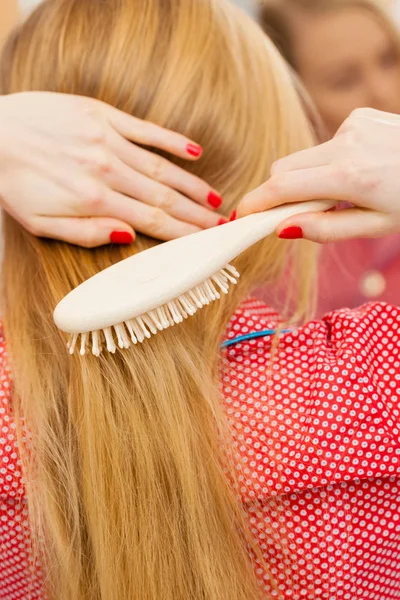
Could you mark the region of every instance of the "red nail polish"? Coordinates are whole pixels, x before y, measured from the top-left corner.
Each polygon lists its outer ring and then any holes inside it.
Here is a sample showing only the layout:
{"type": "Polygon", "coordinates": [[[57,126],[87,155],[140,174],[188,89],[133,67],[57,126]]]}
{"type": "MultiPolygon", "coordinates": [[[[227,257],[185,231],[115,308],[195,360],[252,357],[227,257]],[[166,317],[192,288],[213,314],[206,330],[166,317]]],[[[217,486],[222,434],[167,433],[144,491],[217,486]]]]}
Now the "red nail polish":
{"type": "Polygon", "coordinates": [[[127,231],[113,231],[110,235],[110,239],[111,243],[120,244],[131,244],[133,241],[133,237],[131,233],[127,231]]]}
{"type": "Polygon", "coordinates": [[[220,207],[222,203],[222,198],[216,193],[212,191],[208,194],[208,199],[207,197],[208,202],[212,207],[216,209],[220,207]]]}
{"type": "Polygon", "coordinates": [[[227,218],[221,217],[223,218],[219,219],[217,226],[221,225],[225,224],[229,222],[227,218]]]}
{"type": "Polygon", "coordinates": [[[203,151],[202,147],[198,145],[190,143],[189,143],[186,148],[187,153],[195,157],[200,157],[203,151]]]}
{"type": "Polygon", "coordinates": [[[232,222],[230,221],[235,221],[237,216],[237,211],[236,209],[232,211],[229,221],[232,222]]]}
{"type": "Polygon", "coordinates": [[[290,240],[303,238],[303,232],[301,227],[297,226],[289,226],[281,231],[278,237],[282,239],[290,239],[290,240]]]}

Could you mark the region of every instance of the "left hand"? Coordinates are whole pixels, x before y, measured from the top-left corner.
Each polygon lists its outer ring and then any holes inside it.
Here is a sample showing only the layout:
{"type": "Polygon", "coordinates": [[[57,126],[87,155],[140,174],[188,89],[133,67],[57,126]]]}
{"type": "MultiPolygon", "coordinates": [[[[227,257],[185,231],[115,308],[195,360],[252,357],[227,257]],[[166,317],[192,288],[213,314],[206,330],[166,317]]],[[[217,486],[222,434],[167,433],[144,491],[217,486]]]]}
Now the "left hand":
{"type": "Polygon", "coordinates": [[[203,150],[191,140],[182,135],[124,113],[111,106],[92,98],[44,92],[24,92],[0,96],[0,202],[3,208],[29,231],[37,236],[55,238],[75,244],[90,247],[114,242],[125,243],[134,241],[135,230],[158,239],[169,240],[217,225],[222,216],[214,211],[222,201],[206,182],[142,146],[156,148],[190,161],[199,159],[203,150]]]}

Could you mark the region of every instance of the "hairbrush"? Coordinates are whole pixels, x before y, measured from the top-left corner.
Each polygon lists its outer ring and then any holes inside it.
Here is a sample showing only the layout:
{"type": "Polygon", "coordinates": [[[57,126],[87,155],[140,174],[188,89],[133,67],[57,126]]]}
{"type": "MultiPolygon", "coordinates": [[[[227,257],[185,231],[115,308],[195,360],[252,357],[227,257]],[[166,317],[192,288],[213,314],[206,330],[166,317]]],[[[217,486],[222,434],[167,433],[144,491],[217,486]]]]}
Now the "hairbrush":
{"type": "Polygon", "coordinates": [[[249,247],[271,234],[282,221],[299,213],[328,210],[336,203],[323,200],[281,206],[261,213],[256,213],[226,224],[155,246],[143,252],[134,255],[98,273],[70,292],[57,306],[54,313],[54,320],[58,328],[70,335],[68,347],[71,354],[78,348],[83,356],[89,347],[94,355],[99,356],[104,346],[113,354],[118,347],[122,349],[142,342],[161,331],[180,323],[200,309],[228,293],[230,286],[236,284],[240,275],[230,262],[249,247]]]}

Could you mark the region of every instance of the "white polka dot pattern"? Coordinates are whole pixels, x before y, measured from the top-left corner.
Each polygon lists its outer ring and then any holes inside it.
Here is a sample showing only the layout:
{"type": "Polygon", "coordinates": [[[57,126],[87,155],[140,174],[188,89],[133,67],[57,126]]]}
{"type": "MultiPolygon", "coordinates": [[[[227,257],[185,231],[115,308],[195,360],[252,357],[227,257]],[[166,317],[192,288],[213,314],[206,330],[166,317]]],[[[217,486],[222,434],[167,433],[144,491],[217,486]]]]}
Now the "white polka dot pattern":
{"type": "MultiPolygon", "coordinates": [[[[400,356],[400,310],[383,304],[372,304],[355,311],[339,311],[283,337],[271,363],[270,357],[271,339],[265,338],[241,343],[223,352],[221,375],[227,417],[232,429],[241,485],[240,496],[248,514],[249,522],[276,582],[275,587],[270,584],[268,575],[255,565],[256,572],[264,586],[266,598],[289,600],[400,600],[400,356]]],[[[37,564],[33,566],[23,479],[10,404],[11,377],[8,369],[4,339],[0,336],[0,599],[5,600],[45,600],[40,587],[41,575],[37,564]]],[[[237,311],[230,323],[228,338],[278,325],[278,315],[257,301],[249,300],[237,311]]]]}
{"type": "MultiPolygon", "coordinates": [[[[225,351],[221,371],[226,413],[232,429],[241,485],[240,496],[246,508],[251,526],[275,581],[275,589],[267,576],[256,564],[256,571],[264,585],[266,597],[296,600],[392,600],[400,598],[400,336],[400,310],[383,304],[371,304],[356,310],[338,311],[282,337],[271,363],[271,339],[263,338],[240,343],[225,351]]],[[[258,301],[248,300],[235,314],[229,326],[228,339],[253,331],[277,327],[278,316],[258,301]]]]}
{"type": "Polygon", "coordinates": [[[11,376],[8,365],[7,356],[3,334],[0,328],[0,596],[1,600],[43,600],[40,590],[40,568],[33,563],[29,534],[28,513],[24,490],[24,483],[21,471],[21,462],[19,458],[15,427],[10,404],[11,376]]]}

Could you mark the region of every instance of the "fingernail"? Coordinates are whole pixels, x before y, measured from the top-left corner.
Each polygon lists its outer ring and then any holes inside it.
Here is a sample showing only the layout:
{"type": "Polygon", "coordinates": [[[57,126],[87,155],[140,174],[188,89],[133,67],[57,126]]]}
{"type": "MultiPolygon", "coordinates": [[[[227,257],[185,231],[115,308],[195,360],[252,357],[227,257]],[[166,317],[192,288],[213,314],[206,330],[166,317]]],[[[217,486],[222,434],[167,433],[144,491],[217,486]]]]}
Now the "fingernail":
{"type": "Polygon", "coordinates": [[[218,226],[221,225],[225,224],[229,222],[228,219],[227,219],[223,217],[224,218],[219,219],[218,223],[217,224],[218,226]]]}
{"type": "Polygon", "coordinates": [[[208,202],[212,207],[216,209],[220,207],[222,203],[222,199],[220,195],[219,195],[215,192],[211,191],[208,195],[208,199],[207,197],[208,202]]]}
{"type": "Polygon", "coordinates": [[[233,210],[229,219],[230,222],[236,220],[237,214],[237,210],[235,210],[237,209],[233,210]]]}
{"type": "Polygon", "coordinates": [[[202,147],[198,145],[190,143],[189,143],[186,148],[187,153],[195,157],[200,157],[203,151],[202,147]]]}
{"type": "Polygon", "coordinates": [[[297,226],[289,226],[281,231],[278,236],[279,238],[284,239],[298,239],[303,238],[303,231],[301,227],[297,226]]]}
{"type": "Polygon", "coordinates": [[[110,235],[110,239],[111,243],[120,244],[131,244],[133,241],[133,237],[131,233],[127,231],[113,231],[110,235]]]}

